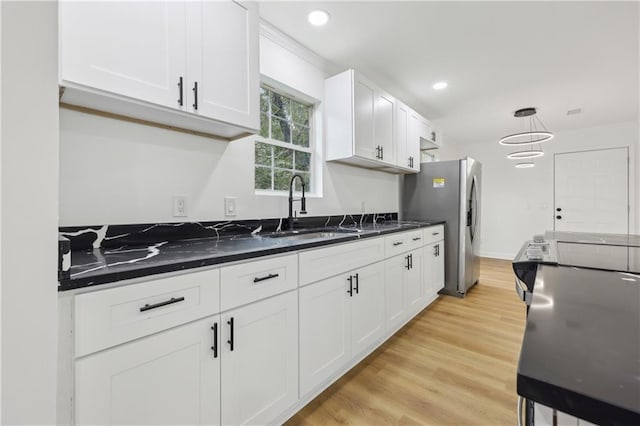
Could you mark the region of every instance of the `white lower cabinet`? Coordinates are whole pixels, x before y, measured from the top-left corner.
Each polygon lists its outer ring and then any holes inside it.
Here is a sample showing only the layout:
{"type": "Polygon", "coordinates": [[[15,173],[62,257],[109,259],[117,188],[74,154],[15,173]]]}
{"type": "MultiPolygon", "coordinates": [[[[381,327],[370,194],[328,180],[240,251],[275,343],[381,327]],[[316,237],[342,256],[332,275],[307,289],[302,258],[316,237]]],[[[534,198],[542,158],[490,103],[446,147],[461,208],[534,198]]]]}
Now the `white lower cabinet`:
{"type": "Polygon", "coordinates": [[[443,287],[445,283],[444,270],[445,266],[444,261],[444,239],[424,246],[424,266],[423,279],[425,295],[427,302],[434,298],[443,287]]]}
{"type": "Polygon", "coordinates": [[[423,281],[423,249],[418,249],[385,260],[385,298],[386,328],[387,332],[393,332],[401,326],[414,314],[424,307],[424,301],[425,295],[423,281]]]}
{"type": "Polygon", "coordinates": [[[153,424],[174,425],[214,425],[220,423],[220,360],[219,341],[214,341],[215,332],[211,327],[220,327],[219,314],[204,319],[90,355],[76,360],[75,373],[75,425],[149,425],[153,424]]]}
{"type": "Polygon", "coordinates": [[[222,368],[221,379],[222,399],[222,425],[268,424],[298,401],[298,308],[297,293],[293,291],[230,311],[222,315],[222,368]]]}
{"type": "Polygon", "coordinates": [[[309,285],[299,290],[300,315],[300,389],[302,396],[332,376],[348,363],[351,359],[384,335],[384,262],[379,262],[374,264],[309,285]]]}

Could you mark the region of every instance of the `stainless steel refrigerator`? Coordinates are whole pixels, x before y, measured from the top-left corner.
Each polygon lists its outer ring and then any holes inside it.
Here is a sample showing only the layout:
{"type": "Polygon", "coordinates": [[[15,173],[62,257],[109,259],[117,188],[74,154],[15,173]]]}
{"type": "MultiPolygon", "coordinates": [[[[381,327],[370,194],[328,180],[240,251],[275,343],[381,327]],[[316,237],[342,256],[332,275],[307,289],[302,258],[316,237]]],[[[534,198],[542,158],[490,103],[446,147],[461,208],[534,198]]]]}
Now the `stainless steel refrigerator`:
{"type": "Polygon", "coordinates": [[[479,275],[480,216],[481,166],[479,162],[467,157],[461,160],[421,163],[421,172],[413,175],[405,175],[402,193],[401,220],[445,220],[445,286],[441,293],[462,297],[478,281],[479,275]]]}

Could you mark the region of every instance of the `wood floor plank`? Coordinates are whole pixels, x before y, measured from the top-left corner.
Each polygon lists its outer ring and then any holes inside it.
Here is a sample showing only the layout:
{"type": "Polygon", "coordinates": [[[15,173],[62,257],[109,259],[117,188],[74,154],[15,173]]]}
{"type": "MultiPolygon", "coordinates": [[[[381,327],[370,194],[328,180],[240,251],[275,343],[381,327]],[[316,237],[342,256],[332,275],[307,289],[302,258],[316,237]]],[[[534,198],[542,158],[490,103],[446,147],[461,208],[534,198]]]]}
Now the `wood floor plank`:
{"type": "Polygon", "coordinates": [[[525,323],[525,306],[517,297],[513,288],[513,275],[510,261],[482,258],[480,280],[464,299],[442,296],[364,360],[331,386],[288,421],[286,425],[485,425],[516,425],[516,369],[525,323]]]}

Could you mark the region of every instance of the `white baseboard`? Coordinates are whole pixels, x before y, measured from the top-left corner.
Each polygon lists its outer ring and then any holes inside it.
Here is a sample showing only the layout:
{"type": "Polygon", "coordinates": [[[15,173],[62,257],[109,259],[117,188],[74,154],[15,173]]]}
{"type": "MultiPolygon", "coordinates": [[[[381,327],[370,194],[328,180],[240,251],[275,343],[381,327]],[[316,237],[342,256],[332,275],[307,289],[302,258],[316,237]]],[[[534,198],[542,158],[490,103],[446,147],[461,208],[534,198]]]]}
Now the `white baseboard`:
{"type": "Polygon", "coordinates": [[[497,259],[512,260],[516,257],[514,253],[510,253],[490,252],[483,251],[479,253],[481,257],[492,258],[497,259]]]}

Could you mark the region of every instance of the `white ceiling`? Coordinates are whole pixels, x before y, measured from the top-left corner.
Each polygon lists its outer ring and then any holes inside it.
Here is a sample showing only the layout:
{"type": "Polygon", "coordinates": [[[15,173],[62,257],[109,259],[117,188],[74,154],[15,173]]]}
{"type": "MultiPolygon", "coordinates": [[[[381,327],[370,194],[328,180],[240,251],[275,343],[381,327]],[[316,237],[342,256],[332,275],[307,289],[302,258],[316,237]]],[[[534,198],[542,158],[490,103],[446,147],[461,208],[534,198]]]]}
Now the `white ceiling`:
{"type": "Polygon", "coordinates": [[[462,143],[491,141],[521,128],[522,121],[512,118],[512,112],[519,108],[531,106],[539,108],[539,117],[550,130],[557,131],[638,120],[639,112],[639,2],[519,2],[319,2],[260,2],[260,13],[262,18],[340,68],[354,68],[364,73],[394,95],[439,125],[448,137],[462,143]],[[306,14],[317,7],[328,11],[332,18],[327,26],[317,29],[307,23],[306,14]],[[433,82],[448,80],[450,88],[438,92],[432,89],[433,82]],[[566,116],[567,109],[582,108],[582,114],[566,116]]]}

